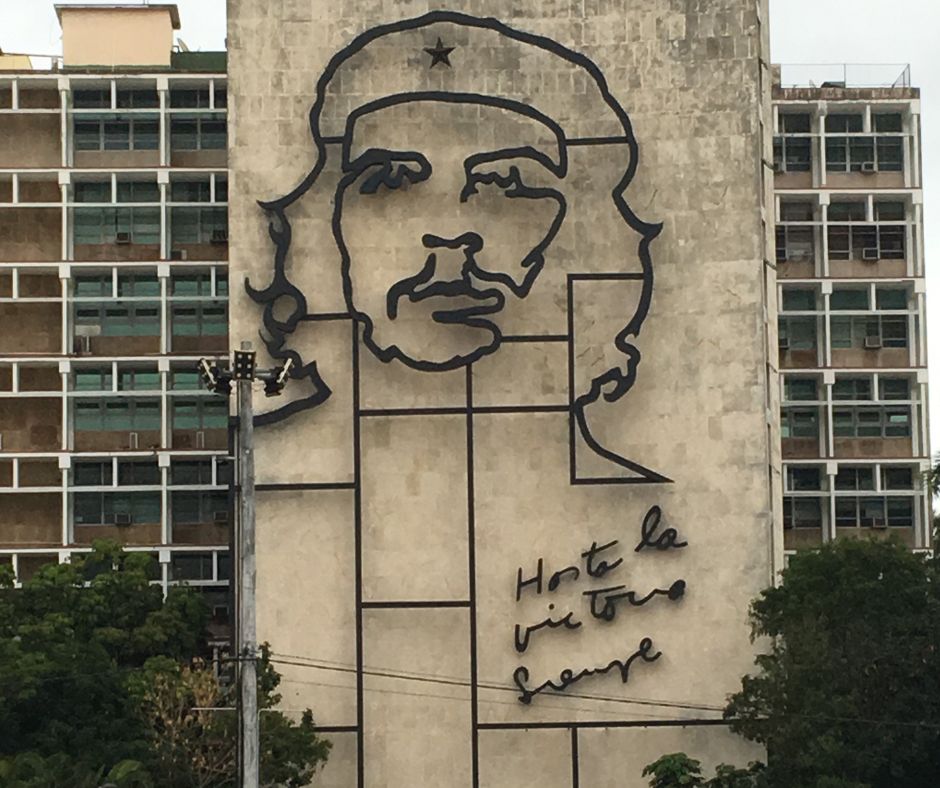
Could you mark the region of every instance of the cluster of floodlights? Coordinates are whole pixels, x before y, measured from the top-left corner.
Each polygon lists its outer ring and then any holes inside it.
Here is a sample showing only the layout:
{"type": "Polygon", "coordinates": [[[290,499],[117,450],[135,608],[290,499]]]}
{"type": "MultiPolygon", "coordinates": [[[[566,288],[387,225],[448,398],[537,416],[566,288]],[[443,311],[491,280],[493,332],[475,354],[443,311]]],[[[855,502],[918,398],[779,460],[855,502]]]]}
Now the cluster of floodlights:
{"type": "Polygon", "coordinates": [[[239,380],[263,380],[265,396],[271,397],[280,395],[288,379],[293,362],[289,359],[281,366],[268,370],[256,370],[255,351],[235,350],[233,354],[233,361],[231,371],[204,358],[200,360],[198,366],[203,383],[207,389],[217,394],[230,395],[232,390],[232,383],[239,380]]]}

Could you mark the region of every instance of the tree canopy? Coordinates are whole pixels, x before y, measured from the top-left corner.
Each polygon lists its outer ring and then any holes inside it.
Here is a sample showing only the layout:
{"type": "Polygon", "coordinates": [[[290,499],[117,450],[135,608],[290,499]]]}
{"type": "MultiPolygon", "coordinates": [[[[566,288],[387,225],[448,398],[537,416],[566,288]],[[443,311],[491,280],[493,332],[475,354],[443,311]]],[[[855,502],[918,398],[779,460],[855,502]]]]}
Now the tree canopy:
{"type": "Polygon", "coordinates": [[[741,689],[731,697],[724,713],[734,731],[767,747],[768,765],[751,773],[725,766],[726,782],[703,781],[697,762],[682,761],[683,753],[667,756],[648,767],[656,788],[691,785],[785,788],[922,788],[940,784],[940,573],[934,560],[914,553],[898,543],[843,539],[793,557],[778,587],[767,589],[753,602],[750,613],[753,635],[766,644],[766,651],[756,658],[757,673],[743,677],[741,689]]]}
{"type": "MultiPolygon", "coordinates": [[[[104,779],[121,786],[227,788],[234,785],[235,713],[230,710],[233,692],[200,657],[205,656],[206,608],[197,592],[184,587],[172,588],[164,601],[161,586],[151,583],[150,556],[123,552],[113,544],[97,543],[93,552],[70,563],[46,565],[20,588],[14,588],[9,570],[0,567],[0,782],[16,786],[97,785],[104,779]],[[58,777],[61,773],[71,775],[66,784],[58,777]]],[[[267,711],[262,717],[262,766],[266,785],[304,786],[327,757],[330,744],[316,736],[310,712],[297,724],[275,710],[279,677],[265,658],[260,666],[259,702],[267,711]]]]}

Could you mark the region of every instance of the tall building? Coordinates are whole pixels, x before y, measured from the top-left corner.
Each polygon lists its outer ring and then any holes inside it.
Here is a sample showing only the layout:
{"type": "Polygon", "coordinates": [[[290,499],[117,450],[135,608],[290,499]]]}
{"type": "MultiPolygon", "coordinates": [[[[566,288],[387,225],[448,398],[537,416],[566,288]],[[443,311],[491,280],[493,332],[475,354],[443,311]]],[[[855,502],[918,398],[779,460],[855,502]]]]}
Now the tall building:
{"type": "Polygon", "coordinates": [[[898,67],[849,67],[825,70],[783,66],[776,69],[773,91],[775,131],[774,178],[777,218],[782,449],[785,481],[784,542],[788,552],[841,537],[896,535],[914,549],[931,546],[930,500],[921,478],[929,463],[923,194],[919,89],[911,86],[909,69],[898,67]]]}
{"type": "Polygon", "coordinates": [[[223,636],[228,618],[229,537],[227,403],[202,391],[196,369],[198,357],[225,353],[228,345],[226,64],[224,53],[190,53],[173,47],[173,34],[181,25],[175,5],[55,6],[62,26],[64,57],[41,69],[42,59],[8,61],[0,76],[0,558],[12,563],[20,583],[47,562],[61,561],[105,537],[158,558],[156,578],[165,586],[182,580],[204,589],[212,608],[216,634],[223,636]]]}
{"type": "Polygon", "coordinates": [[[320,783],[326,788],[517,788],[523,785],[644,787],[643,766],[680,749],[708,763],[752,761],[761,752],[729,731],[720,709],[754,663],[745,610],[782,562],[773,208],[772,115],[766,2],[511,3],[454,1],[447,12],[337,0],[243,0],[229,5],[229,71],[235,132],[230,145],[232,280],[251,284],[232,290],[231,339],[265,337],[259,367],[291,357],[294,373],[280,398],[256,401],[258,636],[271,643],[285,708],[312,708],[334,745],[320,783]]]}

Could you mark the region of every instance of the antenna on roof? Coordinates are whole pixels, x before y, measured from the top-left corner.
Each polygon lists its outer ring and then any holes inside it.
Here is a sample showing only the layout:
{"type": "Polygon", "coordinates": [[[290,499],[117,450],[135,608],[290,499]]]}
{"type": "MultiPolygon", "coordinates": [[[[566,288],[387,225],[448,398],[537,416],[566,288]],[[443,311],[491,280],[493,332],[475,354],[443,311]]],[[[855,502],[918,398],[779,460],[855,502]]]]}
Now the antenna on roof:
{"type": "Polygon", "coordinates": [[[181,52],[189,52],[190,50],[184,41],[179,37],[177,37],[177,44],[181,52]]]}

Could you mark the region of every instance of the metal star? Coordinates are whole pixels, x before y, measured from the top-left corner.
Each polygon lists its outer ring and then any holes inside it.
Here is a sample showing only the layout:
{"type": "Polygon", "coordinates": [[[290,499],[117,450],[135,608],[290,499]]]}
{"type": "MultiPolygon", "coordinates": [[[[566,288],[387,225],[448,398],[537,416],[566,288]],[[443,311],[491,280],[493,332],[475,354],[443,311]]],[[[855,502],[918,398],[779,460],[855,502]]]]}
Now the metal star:
{"type": "Polygon", "coordinates": [[[434,48],[423,48],[427,54],[431,55],[432,59],[429,68],[432,68],[439,63],[447,66],[452,67],[449,59],[449,55],[456,47],[444,47],[442,40],[439,36],[434,48]]]}

